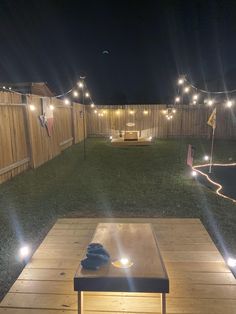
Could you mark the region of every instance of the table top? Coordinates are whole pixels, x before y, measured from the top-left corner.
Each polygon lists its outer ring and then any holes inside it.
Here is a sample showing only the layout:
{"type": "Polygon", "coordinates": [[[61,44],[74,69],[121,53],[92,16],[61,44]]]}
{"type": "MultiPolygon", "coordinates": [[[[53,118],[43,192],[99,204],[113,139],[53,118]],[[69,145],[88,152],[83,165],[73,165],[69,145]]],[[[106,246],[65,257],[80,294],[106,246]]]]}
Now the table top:
{"type": "Polygon", "coordinates": [[[111,256],[111,262],[124,258],[128,258],[133,264],[130,268],[116,268],[112,263],[102,266],[99,270],[93,271],[89,270],[85,270],[80,266],[74,278],[74,291],[104,291],[139,292],[169,292],[169,280],[165,268],[157,243],[155,235],[150,224],[114,223],[99,223],[93,237],[92,242],[96,242],[101,243],[111,256]]]}

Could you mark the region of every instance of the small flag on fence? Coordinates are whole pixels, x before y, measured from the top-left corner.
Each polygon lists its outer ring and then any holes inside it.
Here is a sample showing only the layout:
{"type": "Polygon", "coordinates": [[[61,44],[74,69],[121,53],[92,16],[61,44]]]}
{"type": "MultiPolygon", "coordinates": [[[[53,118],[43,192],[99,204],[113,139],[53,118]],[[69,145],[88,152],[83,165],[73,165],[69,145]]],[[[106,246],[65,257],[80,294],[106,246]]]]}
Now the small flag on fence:
{"type": "Polygon", "coordinates": [[[187,165],[191,167],[192,167],[193,163],[193,160],[195,148],[190,144],[188,146],[187,161],[187,165]]]}
{"type": "Polygon", "coordinates": [[[216,107],[211,114],[207,122],[208,126],[209,124],[214,130],[216,127],[216,107]]]}

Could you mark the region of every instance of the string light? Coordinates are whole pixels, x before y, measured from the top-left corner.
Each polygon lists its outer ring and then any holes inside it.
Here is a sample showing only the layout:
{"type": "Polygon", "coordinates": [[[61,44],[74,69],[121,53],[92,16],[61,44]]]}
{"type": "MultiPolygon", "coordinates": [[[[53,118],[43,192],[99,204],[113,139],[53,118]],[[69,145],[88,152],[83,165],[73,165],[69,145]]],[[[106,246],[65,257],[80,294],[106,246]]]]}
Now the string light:
{"type": "Polygon", "coordinates": [[[65,98],[67,99],[64,99],[64,103],[67,105],[71,104],[70,103],[69,99],[65,98]]]}
{"type": "Polygon", "coordinates": [[[78,97],[79,93],[75,90],[73,93],[74,98],[75,97],[78,97]]]}
{"type": "MultiPolygon", "coordinates": [[[[207,164],[201,165],[196,165],[192,167],[193,171],[195,171],[202,175],[211,183],[217,187],[216,192],[216,194],[226,199],[228,199],[236,203],[236,199],[229,197],[220,192],[223,188],[223,186],[215,181],[212,180],[207,174],[197,168],[205,167],[209,167],[210,165],[208,162],[207,164]]],[[[222,164],[214,163],[216,164],[212,164],[212,166],[218,166],[225,167],[232,166],[236,166],[236,163],[226,164],[222,164]]]]}
{"type": "Polygon", "coordinates": [[[92,103],[90,104],[91,108],[94,108],[96,106],[94,105],[96,104],[92,103]]]}
{"type": "Polygon", "coordinates": [[[187,85],[184,89],[184,93],[189,93],[190,89],[187,85]]]}
{"type": "Polygon", "coordinates": [[[232,107],[233,103],[232,101],[228,100],[226,104],[227,107],[230,108],[232,107]]]}
{"type": "Polygon", "coordinates": [[[132,115],[134,115],[134,110],[130,110],[129,113],[132,115]]]}
{"type": "Polygon", "coordinates": [[[85,85],[81,82],[78,83],[79,88],[83,88],[84,86],[85,85]]]}
{"type": "Polygon", "coordinates": [[[184,79],[183,78],[179,78],[178,83],[178,85],[183,85],[184,83],[184,79]]]}
{"type": "Polygon", "coordinates": [[[148,110],[144,110],[143,113],[145,115],[149,114],[148,113],[148,110]]]}
{"type": "Polygon", "coordinates": [[[48,107],[52,110],[54,110],[56,108],[52,105],[51,105],[48,107]]]}
{"type": "Polygon", "coordinates": [[[180,97],[178,95],[175,99],[175,102],[179,103],[180,101],[180,97]]]}
{"type": "Polygon", "coordinates": [[[87,98],[91,96],[90,95],[87,91],[85,94],[86,99],[87,98]]]}
{"type": "Polygon", "coordinates": [[[210,99],[210,100],[207,101],[208,106],[212,106],[214,102],[214,101],[210,99]]]}
{"type": "Polygon", "coordinates": [[[34,105],[30,105],[29,107],[31,111],[35,111],[36,107],[34,105]]]}
{"type": "Polygon", "coordinates": [[[120,111],[118,109],[116,112],[116,115],[119,115],[120,113],[120,111]]]}
{"type": "Polygon", "coordinates": [[[194,94],[193,96],[193,100],[195,100],[195,102],[198,98],[199,97],[198,94],[194,94]]]}
{"type": "Polygon", "coordinates": [[[97,114],[97,110],[94,110],[94,113],[97,114]]]}

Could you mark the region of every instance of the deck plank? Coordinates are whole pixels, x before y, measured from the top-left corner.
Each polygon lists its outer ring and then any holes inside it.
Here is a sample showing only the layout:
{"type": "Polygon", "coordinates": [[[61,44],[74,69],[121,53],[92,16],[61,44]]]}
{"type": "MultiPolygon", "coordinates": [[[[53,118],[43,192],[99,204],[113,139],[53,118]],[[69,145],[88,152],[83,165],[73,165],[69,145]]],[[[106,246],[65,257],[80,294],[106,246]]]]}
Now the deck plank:
{"type": "MultiPolygon", "coordinates": [[[[3,300],[0,305],[0,314],[59,314],[63,313],[70,314],[76,314],[77,304],[77,297],[73,289],[73,278],[83,252],[93,235],[96,225],[100,222],[143,223],[147,222],[152,223],[157,236],[159,245],[170,279],[170,293],[167,298],[167,307],[168,313],[183,314],[229,314],[236,313],[236,280],[225,263],[206,230],[199,219],[128,218],[105,219],[101,218],[62,218],[57,221],[34,254],[31,260],[26,266],[3,300]]],[[[85,314],[148,314],[160,313],[160,297],[154,294],[100,293],[86,292],[84,300],[85,314]]]]}

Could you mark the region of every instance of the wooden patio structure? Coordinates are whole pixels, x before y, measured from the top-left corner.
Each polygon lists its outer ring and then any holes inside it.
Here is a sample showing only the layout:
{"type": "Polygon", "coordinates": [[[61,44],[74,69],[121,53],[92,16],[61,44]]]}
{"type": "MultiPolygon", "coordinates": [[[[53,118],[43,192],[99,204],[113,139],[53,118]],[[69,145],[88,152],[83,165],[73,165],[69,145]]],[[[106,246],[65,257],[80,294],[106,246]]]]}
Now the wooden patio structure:
{"type": "MultiPolygon", "coordinates": [[[[132,218],[116,219],[65,219],[58,220],[34,254],[31,260],[26,266],[3,300],[0,305],[0,314],[75,314],[77,310],[77,296],[73,289],[73,279],[83,251],[91,239],[96,226],[98,222],[113,222],[152,223],[157,237],[162,256],[166,266],[170,281],[170,293],[167,297],[167,313],[180,314],[231,314],[236,313],[236,280],[226,265],[222,257],[199,219],[136,219],[132,218]]],[[[86,314],[135,314],[139,313],[146,314],[158,314],[160,299],[156,294],[118,293],[98,293],[86,292],[84,296],[84,306],[86,314]]]]}

